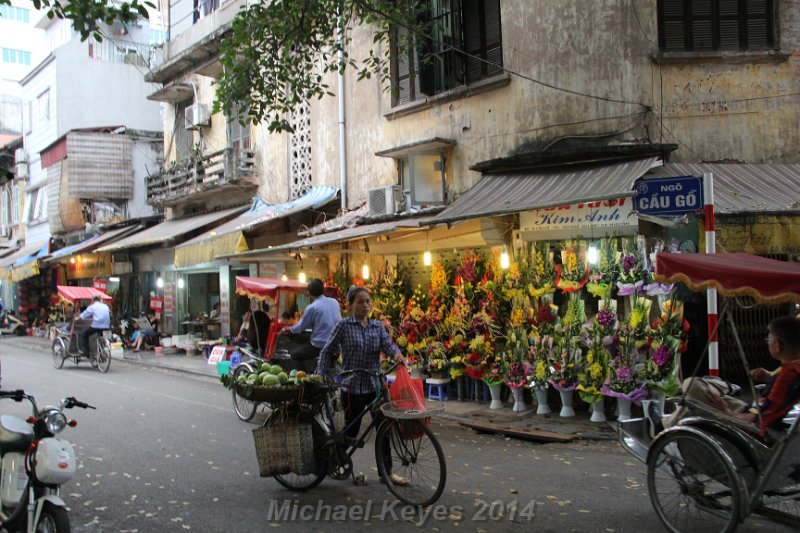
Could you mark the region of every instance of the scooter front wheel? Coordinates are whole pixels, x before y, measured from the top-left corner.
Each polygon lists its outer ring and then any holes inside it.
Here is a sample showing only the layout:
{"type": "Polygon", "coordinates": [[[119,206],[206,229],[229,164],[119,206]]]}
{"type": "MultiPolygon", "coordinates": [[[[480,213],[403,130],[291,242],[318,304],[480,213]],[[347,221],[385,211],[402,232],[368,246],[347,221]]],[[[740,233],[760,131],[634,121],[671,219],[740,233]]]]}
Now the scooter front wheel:
{"type": "Polygon", "coordinates": [[[66,347],[62,338],[58,338],[53,342],[52,349],[53,363],[55,368],[59,369],[63,367],[64,361],[66,357],[66,347]]]}
{"type": "Polygon", "coordinates": [[[63,507],[57,506],[50,502],[44,502],[41,515],[35,531],[38,533],[70,533],[70,525],[67,510],[63,507]]]}

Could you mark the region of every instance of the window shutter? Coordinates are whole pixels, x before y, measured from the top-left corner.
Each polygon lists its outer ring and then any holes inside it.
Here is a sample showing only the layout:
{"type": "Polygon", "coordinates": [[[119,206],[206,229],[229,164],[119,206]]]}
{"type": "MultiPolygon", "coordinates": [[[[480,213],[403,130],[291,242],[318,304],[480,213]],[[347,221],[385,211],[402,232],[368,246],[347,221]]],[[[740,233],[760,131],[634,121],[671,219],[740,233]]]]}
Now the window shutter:
{"type": "Polygon", "coordinates": [[[713,11],[712,0],[694,0],[691,4],[691,45],[690,49],[697,51],[714,49],[713,22],[713,11]]]}
{"type": "Polygon", "coordinates": [[[470,83],[502,72],[502,33],[499,0],[462,0],[463,49],[468,54],[465,60],[466,82],[470,83]]]}
{"type": "MultiPolygon", "coordinates": [[[[421,94],[431,96],[436,94],[436,89],[435,70],[436,62],[432,56],[438,49],[437,44],[429,37],[422,37],[417,44],[417,61],[419,77],[419,89],[421,94]]],[[[430,27],[431,21],[431,15],[429,10],[422,10],[417,19],[419,24],[427,27],[426,33],[433,33],[430,27]]]]}
{"type": "Polygon", "coordinates": [[[740,48],[739,2],[739,0],[719,0],[718,14],[719,18],[719,47],[723,50],[735,50],[740,48]]]}
{"type": "Polygon", "coordinates": [[[686,31],[688,15],[684,5],[684,0],[660,0],[659,4],[660,12],[659,21],[662,27],[660,33],[661,41],[660,45],[663,50],[667,51],[686,50],[686,31]]]}
{"type": "Polygon", "coordinates": [[[773,33],[772,26],[773,22],[771,17],[773,0],[746,0],[745,27],[746,40],[745,47],[751,49],[761,49],[774,47],[773,33]]]}
{"type": "Polygon", "coordinates": [[[415,96],[413,89],[413,82],[414,78],[413,73],[412,64],[410,60],[408,51],[399,45],[400,41],[405,39],[408,34],[408,28],[398,28],[396,31],[396,36],[392,45],[393,49],[394,87],[395,95],[393,99],[395,105],[407,103],[414,100],[415,96]]]}

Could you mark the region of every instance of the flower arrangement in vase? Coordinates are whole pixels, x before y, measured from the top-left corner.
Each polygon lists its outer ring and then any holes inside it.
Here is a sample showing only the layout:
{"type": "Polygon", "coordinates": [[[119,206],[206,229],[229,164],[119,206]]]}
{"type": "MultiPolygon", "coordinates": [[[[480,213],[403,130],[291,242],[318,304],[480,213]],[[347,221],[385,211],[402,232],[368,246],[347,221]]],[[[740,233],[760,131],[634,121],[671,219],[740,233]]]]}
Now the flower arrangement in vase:
{"type": "Polygon", "coordinates": [[[548,381],[553,386],[559,390],[572,390],[576,387],[578,372],[580,365],[582,352],[580,346],[580,337],[576,336],[566,335],[563,329],[559,333],[558,329],[555,337],[555,341],[551,352],[548,381]]]}
{"type": "Polygon", "coordinates": [[[678,366],[678,354],[686,350],[686,341],[689,325],[683,318],[683,306],[673,298],[662,305],[662,312],[657,320],[649,326],[648,331],[652,340],[648,357],[645,363],[644,372],[644,378],[651,389],[662,392],[669,396],[675,395],[679,389],[676,377],[678,366]]]}
{"type": "Polygon", "coordinates": [[[591,324],[586,330],[584,343],[587,348],[580,371],[578,373],[578,382],[577,389],[582,400],[589,404],[593,404],[601,399],[603,395],[601,390],[608,377],[610,354],[604,341],[609,335],[608,326],[601,325],[596,315],[591,324]]]}
{"type": "Polygon", "coordinates": [[[426,360],[426,368],[429,375],[434,378],[446,378],[449,374],[449,362],[443,342],[433,340],[429,343],[425,350],[426,360]]]}
{"type": "Polygon", "coordinates": [[[524,328],[517,327],[510,330],[507,336],[506,349],[503,355],[503,382],[511,388],[520,388],[526,385],[526,360],[530,349],[528,335],[524,328]]]}
{"type": "Polygon", "coordinates": [[[567,293],[577,293],[587,284],[589,271],[584,256],[585,246],[575,241],[565,241],[564,248],[561,253],[562,263],[555,267],[557,276],[556,283],[557,287],[567,293]]]}
{"type": "Polygon", "coordinates": [[[610,237],[602,239],[599,243],[597,261],[594,265],[590,265],[590,269],[586,289],[589,294],[602,299],[610,297],[617,274],[618,265],[616,258],[617,252],[616,239],[610,237]]]}
{"type": "Polygon", "coordinates": [[[528,292],[531,297],[538,299],[548,296],[552,296],[555,291],[555,269],[549,243],[537,243],[531,250],[531,269],[529,273],[529,280],[527,286],[528,292]]]}
{"type": "Polygon", "coordinates": [[[618,294],[621,296],[636,295],[641,292],[648,278],[648,273],[643,251],[631,240],[627,240],[623,246],[622,256],[619,262],[619,267],[617,280],[618,294]]]}

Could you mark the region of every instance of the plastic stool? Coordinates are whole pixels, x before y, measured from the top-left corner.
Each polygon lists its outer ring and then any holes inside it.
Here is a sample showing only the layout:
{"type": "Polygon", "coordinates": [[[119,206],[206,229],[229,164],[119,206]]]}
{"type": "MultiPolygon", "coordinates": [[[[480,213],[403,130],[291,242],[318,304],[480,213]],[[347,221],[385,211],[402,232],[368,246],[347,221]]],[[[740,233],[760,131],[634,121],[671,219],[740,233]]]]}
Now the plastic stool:
{"type": "Polygon", "coordinates": [[[429,378],[425,380],[428,387],[428,398],[432,400],[446,401],[448,397],[450,378],[429,378]]]}

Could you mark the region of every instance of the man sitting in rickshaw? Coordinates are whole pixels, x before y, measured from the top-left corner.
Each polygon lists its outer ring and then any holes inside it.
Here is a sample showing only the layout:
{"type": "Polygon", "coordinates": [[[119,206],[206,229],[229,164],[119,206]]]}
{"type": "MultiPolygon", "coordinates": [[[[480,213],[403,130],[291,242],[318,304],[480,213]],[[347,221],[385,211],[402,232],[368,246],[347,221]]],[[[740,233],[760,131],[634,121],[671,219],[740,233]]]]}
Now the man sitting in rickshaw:
{"type": "Polygon", "coordinates": [[[101,334],[106,330],[110,329],[110,324],[111,318],[109,306],[102,302],[100,295],[93,296],[93,303],[84,311],[80,315],[81,319],[85,320],[91,318],[92,320],[91,326],[81,333],[79,340],[79,350],[81,355],[85,356],[89,356],[89,337],[96,333],[101,334]]]}
{"type": "Polygon", "coordinates": [[[713,387],[692,387],[687,397],[702,401],[730,416],[752,423],[758,423],[759,411],[761,415],[760,431],[763,437],[766,429],[779,430],[784,429],[782,420],[795,404],[800,402],[800,320],[790,316],[773,319],[768,326],[767,344],[771,356],[780,362],[780,367],[775,373],[769,373],[763,369],[753,370],[753,377],[757,380],[768,378],[767,385],[761,393],[761,397],[753,407],[745,405],[743,410],[734,409],[730,400],[713,387]],[[696,393],[703,390],[703,398],[696,393]]]}

